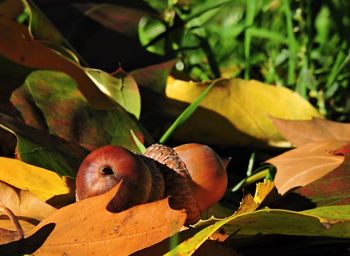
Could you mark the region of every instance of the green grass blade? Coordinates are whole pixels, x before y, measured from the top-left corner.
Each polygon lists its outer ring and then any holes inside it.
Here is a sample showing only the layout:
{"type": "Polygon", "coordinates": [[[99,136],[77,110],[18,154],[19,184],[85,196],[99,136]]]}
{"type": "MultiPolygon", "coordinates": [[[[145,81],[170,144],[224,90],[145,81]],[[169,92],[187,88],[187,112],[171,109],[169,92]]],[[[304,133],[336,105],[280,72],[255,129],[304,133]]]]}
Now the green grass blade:
{"type": "Polygon", "coordinates": [[[288,40],[282,35],[279,33],[262,28],[252,27],[250,28],[249,28],[251,35],[252,36],[258,38],[267,39],[284,44],[288,44],[288,40]]]}
{"type": "Polygon", "coordinates": [[[249,79],[250,59],[250,53],[251,37],[252,37],[250,28],[253,27],[256,8],[256,1],[247,0],[246,3],[246,8],[247,8],[246,12],[246,16],[245,23],[246,29],[244,33],[244,49],[245,63],[244,78],[248,80],[249,79]]]}
{"type": "Polygon", "coordinates": [[[345,56],[343,51],[339,51],[339,52],[337,55],[335,63],[332,68],[331,72],[327,80],[326,87],[326,88],[330,88],[331,86],[335,81],[337,77],[344,67],[349,63],[350,59],[350,50],[346,56],[345,56]]]}
{"type": "Polygon", "coordinates": [[[290,85],[294,85],[296,80],[295,74],[297,57],[298,44],[294,35],[293,28],[293,21],[292,14],[288,0],[283,0],[283,7],[285,15],[286,20],[287,30],[288,45],[290,53],[290,55],[288,59],[288,73],[287,84],[290,85]]]}
{"type": "Polygon", "coordinates": [[[163,144],[170,138],[177,128],[178,128],[183,125],[194,112],[199,106],[201,102],[209,92],[216,82],[214,81],[198,96],[196,100],[192,103],[182,112],[168,129],[159,140],[159,143],[163,144]]]}

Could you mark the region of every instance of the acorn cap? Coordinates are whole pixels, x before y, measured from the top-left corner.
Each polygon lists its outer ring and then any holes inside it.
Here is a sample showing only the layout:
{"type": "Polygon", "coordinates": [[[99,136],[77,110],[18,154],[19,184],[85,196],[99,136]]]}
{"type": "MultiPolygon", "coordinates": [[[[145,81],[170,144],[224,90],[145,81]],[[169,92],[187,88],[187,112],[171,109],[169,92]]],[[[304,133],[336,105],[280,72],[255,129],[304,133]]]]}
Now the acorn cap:
{"type": "Polygon", "coordinates": [[[163,175],[159,168],[154,160],[143,155],[138,155],[139,158],[147,165],[149,170],[150,170],[152,178],[152,186],[150,194],[147,202],[151,202],[159,200],[163,198],[164,198],[165,190],[165,183],[163,175]]]}
{"type": "Polygon", "coordinates": [[[201,213],[200,208],[194,196],[191,187],[191,177],[187,169],[185,163],[181,159],[174,149],[164,145],[158,144],[154,144],[149,147],[145,151],[144,155],[157,161],[158,167],[162,173],[164,177],[165,183],[165,195],[171,197],[170,200],[171,207],[175,209],[185,209],[187,216],[186,225],[193,224],[199,221],[201,217],[201,213]]]}

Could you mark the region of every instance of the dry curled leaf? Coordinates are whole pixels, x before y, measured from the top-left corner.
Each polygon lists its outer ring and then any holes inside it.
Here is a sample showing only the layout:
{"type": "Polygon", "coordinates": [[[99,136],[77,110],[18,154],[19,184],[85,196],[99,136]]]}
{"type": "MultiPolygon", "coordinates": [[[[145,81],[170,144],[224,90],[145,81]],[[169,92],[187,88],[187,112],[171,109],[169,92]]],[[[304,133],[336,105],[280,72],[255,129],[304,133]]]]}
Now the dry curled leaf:
{"type": "Polygon", "coordinates": [[[0,203],[0,217],[3,213],[4,214],[8,217],[15,228],[17,230],[13,231],[0,228],[0,245],[3,244],[22,239],[24,238],[24,235],[23,230],[17,218],[11,210],[7,207],[0,203]]]}
{"type": "MultiPolygon", "coordinates": [[[[54,212],[57,209],[41,200],[35,196],[29,191],[25,190],[21,190],[15,187],[0,181],[0,202],[7,207],[18,217],[25,217],[33,222],[37,224],[43,219],[54,212]]],[[[0,220],[0,227],[2,227],[1,222],[0,220]]]]}

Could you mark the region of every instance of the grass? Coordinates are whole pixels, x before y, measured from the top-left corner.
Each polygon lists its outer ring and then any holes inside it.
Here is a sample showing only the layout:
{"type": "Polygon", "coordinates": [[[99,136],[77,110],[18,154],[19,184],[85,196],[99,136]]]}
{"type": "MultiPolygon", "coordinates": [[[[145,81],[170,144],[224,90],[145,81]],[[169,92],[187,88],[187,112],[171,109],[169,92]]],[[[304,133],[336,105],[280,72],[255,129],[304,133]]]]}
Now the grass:
{"type": "MultiPolygon", "coordinates": [[[[316,106],[327,118],[340,121],[350,121],[350,99],[344,94],[349,88],[350,75],[349,58],[350,18],[347,14],[350,10],[350,3],[338,0],[316,1],[263,0],[259,1],[240,0],[222,1],[208,0],[202,1],[194,0],[188,4],[182,2],[170,3],[166,9],[156,11],[162,12],[173,13],[173,19],[160,21],[168,28],[159,35],[151,35],[159,41],[166,36],[171,39],[167,46],[159,44],[152,47],[165,47],[164,54],[175,54],[179,59],[181,71],[190,75],[193,80],[204,80],[216,78],[222,75],[247,79],[257,79],[264,82],[285,86],[297,92],[316,106]],[[232,73],[222,72],[225,70],[236,70],[232,73]]],[[[144,40],[148,36],[146,28],[141,28],[143,41],[152,42],[151,38],[144,40]]]]}

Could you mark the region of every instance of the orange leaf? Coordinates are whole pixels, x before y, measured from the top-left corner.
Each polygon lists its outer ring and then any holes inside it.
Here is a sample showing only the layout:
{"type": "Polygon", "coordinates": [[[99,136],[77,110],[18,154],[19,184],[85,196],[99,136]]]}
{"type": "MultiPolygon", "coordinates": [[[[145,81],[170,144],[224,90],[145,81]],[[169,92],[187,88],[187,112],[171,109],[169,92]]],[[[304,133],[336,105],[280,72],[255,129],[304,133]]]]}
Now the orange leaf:
{"type": "Polygon", "coordinates": [[[277,170],[274,182],[277,189],[280,194],[284,194],[291,189],[297,187],[304,186],[318,179],[327,174],[342,164],[344,160],[344,156],[335,155],[331,152],[346,144],[346,142],[340,141],[326,141],[328,142],[310,143],[282,154],[267,161],[277,167],[277,170]]]}
{"type": "Polygon", "coordinates": [[[334,152],[336,154],[342,154],[345,158],[343,163],[337,168],[331,172],[317,180],[309,184],[294,191],[296,193],[311,200],[315,204],[318,206],[339,205],[344,205],[350,203],[350,151],[350,144],[347,145],[339,149],[334,152]]]}
{"type": "Polygon", "coordinates": [[[326,119],[314,118],[311,120],[287,120],[276,118],[272,118],[274,124],[282,135],[288,140],[295,146],[298,147],[305,144],[313,142],[326,141],[336,140],[345,141],[350,141],[350,124],[331,121],[326,119]]]}
{"type": "Polygon", "coordinates": [[[167,199],[142,205],[136,206],[120,213],[113,213],[107,210],[108,205],[120,186],[117,186],[105,194],[80,201],[62,208],[58,210],[39,224],[33,231],[33,236],[48,228],[54,224],[54,228],[42,245],[33,255],[128,255],[134,252],[157,243],[179,231],[185,222],[186,215],[184,211],[177,211],[170,208],[167,199]]]}

